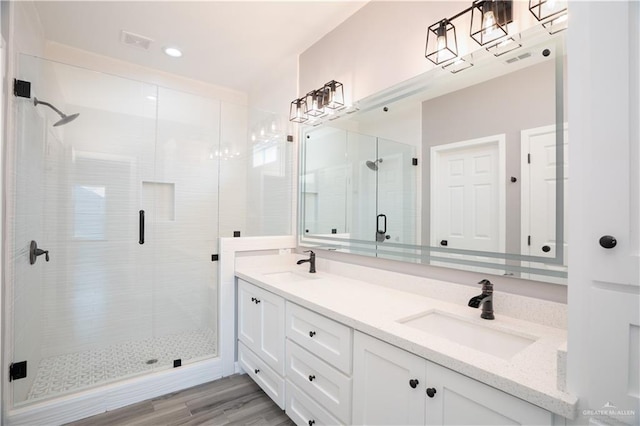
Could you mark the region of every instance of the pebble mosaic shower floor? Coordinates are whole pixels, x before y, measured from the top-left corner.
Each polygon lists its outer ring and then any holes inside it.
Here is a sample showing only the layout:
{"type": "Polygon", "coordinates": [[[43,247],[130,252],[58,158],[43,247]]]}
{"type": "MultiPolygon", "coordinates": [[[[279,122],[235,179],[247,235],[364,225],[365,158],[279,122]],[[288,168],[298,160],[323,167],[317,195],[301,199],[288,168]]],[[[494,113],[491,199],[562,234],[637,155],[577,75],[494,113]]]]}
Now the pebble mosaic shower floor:
{"type": "Polygon", "coordinates": [[[181,359],[183,364],[187,361],[199,358],[209,357],[216,354],[216,334],[211,330],[199,330],[191,332],[171,335],[139,341],[126,342],[101,349],[61,355],[42,359],[38,367],[36,377],[26,399],[34,399],[47,397],[111,381],[158,368],[172,367],[174,359],[181,359]],[[148,365],[148,360],[158,360],[148,365]]]}

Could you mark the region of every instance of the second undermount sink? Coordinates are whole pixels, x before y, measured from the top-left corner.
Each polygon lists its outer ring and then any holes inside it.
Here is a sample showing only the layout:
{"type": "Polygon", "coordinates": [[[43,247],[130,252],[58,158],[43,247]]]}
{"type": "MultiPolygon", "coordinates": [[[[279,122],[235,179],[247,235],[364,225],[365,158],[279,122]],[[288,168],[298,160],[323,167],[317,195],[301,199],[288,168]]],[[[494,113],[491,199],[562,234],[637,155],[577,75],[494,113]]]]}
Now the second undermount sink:
{"type": "Polygon", "coordinates": [[[482,352],[507,360],[536,341],[535,337],[525,336],[473,323],[463,318],[459,318],[443,312],[433,310],[422,314],[396,321],[408,326],[482,352]]]}
{"type": "Polygon", "coordinates": [[[291,271],[281,271],[277,272],[268,273],[264,274],[265,276],[281,282],[294,282],[310,280],[319,278],[313,274],[307,272],[291,271]]]}

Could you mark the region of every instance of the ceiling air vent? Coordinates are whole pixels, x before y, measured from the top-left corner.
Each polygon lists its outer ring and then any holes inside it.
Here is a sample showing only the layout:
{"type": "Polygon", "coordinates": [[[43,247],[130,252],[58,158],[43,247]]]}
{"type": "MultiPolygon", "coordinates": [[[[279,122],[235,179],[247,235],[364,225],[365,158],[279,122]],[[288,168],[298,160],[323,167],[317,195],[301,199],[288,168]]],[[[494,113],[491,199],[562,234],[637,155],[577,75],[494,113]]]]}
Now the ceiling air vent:
{"type": "Polygon", "coordinates": [[[526,52],[522,54],[508,59],[504,63],[511,64],[527,58],[531,57],[533,55],[529,52],[526,52]]]}
{"type": "Polygon", "coordinates": [[[151,44],[155,40],[133,33],[122,30],[121,35],[121,42],[125,44],[145,50],[148,50],[151,44]]]}

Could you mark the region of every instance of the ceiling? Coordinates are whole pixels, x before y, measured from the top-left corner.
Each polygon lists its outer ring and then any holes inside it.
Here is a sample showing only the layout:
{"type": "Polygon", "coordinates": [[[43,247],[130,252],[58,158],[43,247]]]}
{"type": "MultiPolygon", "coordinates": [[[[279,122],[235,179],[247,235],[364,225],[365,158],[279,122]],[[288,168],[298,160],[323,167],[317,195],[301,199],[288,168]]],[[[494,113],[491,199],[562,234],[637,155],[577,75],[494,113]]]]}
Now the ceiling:
{"type": "Polygon", "coordinates": [[[301,53],[363,6],[367,1],[344,0],[334,1],[310,0],[288,1],[235,1],[41,1],[36,3],[46,39],[121,60],[202,81],[248,92],[260,76],[286,58],[301,53]],[[122,29],[154,40],[148,50],[124,44],[120,41],[122,29]],[[184,54],[181,58],[171,58],[162,52],[165,46],[178,46],[184,54]]]}

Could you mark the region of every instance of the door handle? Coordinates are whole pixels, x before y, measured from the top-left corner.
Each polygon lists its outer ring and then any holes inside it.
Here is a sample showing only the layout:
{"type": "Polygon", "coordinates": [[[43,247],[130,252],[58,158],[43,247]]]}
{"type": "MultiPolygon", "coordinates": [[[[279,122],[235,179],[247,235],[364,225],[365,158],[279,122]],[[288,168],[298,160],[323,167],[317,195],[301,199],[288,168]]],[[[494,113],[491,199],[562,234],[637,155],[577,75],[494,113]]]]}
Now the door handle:
{"type": "Polygon", "coordinates": [[[384,240],[389,238],[390,237],[386,236],[387,228],[387,218],[385,214],[378,214],[376,220],[376,241],[379,242],[384,242],[384,240]]]}
{"type": "Polygon", "coordinates": [[[144,244],[145,230],[145,214],[144,210],[140,210],[139,213],[139,244],[144,244]]]}
{"type": "Polygon", "coordinates": [[[35,264],[38,256],[40,256],[44,254],[46,262],[50,262],[49,251],[47,250],[43,250],[37,247],[37,242],[33,240],[32,240],[30,244],[30,253],[29,251],[30,257],[29,255],[31,265],[35,264]]]}

